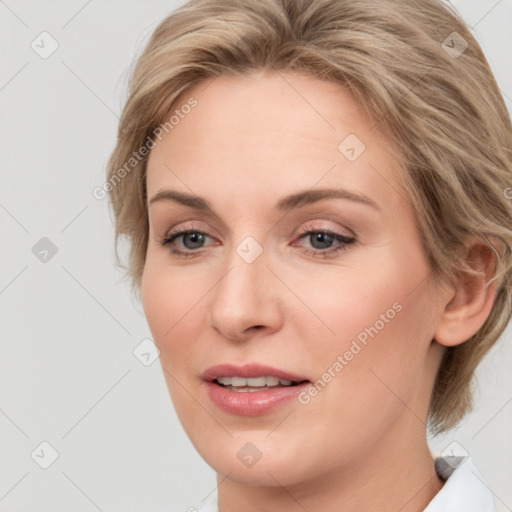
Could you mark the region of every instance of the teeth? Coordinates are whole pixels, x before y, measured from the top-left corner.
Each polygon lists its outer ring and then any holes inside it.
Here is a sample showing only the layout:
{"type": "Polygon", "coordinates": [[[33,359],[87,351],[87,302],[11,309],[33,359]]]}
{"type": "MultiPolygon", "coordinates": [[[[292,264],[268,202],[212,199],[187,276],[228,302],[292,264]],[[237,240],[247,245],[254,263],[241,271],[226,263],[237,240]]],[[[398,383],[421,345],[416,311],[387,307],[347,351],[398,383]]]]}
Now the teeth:
{"type": "MultiPolygon", "coordinates": [[[[267,378],[265,377],[258,377],[256,378],[247,378],[246,381],[246,385],[252,387],[263,387],[267,385],[267,378]]],[[[231,385],[237,385],[235,384],[231,383],[233,384],[231,385]]],[[[243,380],[245,379],[240,379],[243,380]]]]}
{"type": "Polygon", "coordinates": [[[227,386],[224,388],[230,391],[241,392],[252,392],[265,391],[273,388],[269,387],[243,387],[227,386]]]}
{"type": "Polygon", "coordinates": [[[233,377],[218,377],[216,380],[221,384],[225,386],[240,387],[252,387],[256,388],[267,387],[271,387],[280,385],[285,386],[290,386],[293,382],[289,380],[285,379],[280,379],[274,376],[264,376],[260,377],[251,378],[233,377]]]}

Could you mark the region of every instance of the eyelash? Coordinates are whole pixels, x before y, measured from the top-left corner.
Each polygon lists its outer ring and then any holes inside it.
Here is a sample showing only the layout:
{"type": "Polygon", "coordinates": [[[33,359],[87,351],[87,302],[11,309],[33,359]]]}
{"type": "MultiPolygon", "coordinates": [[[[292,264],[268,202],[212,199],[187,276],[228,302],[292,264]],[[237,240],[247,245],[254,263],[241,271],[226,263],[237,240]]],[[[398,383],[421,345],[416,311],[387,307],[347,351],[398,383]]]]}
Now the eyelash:
{"type": "MultiPolygon", "coordinates": [[[[301,239],[313,234],[322,234],[331,236],[340,243],[334,248],[329,248],[326,250],[316,249],[303,249],[305,254],[318,258],[324,258],[334,256],[342,251],[346,250],[348,246],[357,240],[353,237],[349,237],[328,229],[310,229],[306,228],[297,237],[301,239]]],[[[185,258],[198,256],[198,250],[191,250],[185,251],[177,250],[171,245],[175,240],[187,234],[199,234],[208,237],[208,235],[200,230],[191,228],[169,234],[160,242],[160,246],[169,247],[172,254],[185,258]]]]}

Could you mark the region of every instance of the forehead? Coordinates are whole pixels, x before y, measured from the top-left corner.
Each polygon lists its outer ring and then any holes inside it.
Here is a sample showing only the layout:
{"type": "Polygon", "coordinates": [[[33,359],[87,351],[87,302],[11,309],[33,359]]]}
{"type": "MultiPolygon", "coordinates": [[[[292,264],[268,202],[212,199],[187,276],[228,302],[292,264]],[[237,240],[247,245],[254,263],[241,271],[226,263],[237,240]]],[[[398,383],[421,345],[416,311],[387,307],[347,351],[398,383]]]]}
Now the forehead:
{"type": "Polygon", "coordinates": [[[398,164],[392,154],[390,141],[376,128],[373,120],[369,119],[349,91],[336,84],[299,74],[259,72],[243,77],[220,76],[202,82],[182,95],[173,108],[178,110],[179,120],[156,144],[150,155],[148,166],[148,196],[167,186],[208,196],[208,190],[218,190],[220,183],[240,197],[245,194],[254,196],[258,192],[268,195],[278,191],[291,191],[295,188],[313,187],[317,183],[321,186],[344,186],[363,189],[369,193],[377,193],[384,185],[399,188],[398,164]],[[179,109],[192,99],[196,102],[194,108],[179,109]]]}

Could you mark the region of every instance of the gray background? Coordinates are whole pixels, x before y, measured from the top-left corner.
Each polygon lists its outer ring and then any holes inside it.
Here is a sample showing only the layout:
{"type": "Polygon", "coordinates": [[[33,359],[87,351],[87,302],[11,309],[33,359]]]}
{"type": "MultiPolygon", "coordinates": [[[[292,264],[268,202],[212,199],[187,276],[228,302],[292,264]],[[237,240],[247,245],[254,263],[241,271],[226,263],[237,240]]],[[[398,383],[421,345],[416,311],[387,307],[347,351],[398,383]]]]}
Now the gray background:
{"type": "MultiPolygon", "coordinates": [[[[196,453],[182,429],[173,410],[159,363],[144,366],[132,352],[150,333],[139,305],[131,298],[129,289],[113,266],[113,228],[106,200],[96,200],[91,189],[103,183],[106,161],[114,144],[118,116],[126,96],[126,80],[133,59],[159,21],[182,2],[168,1],[26,1],[0,0],[2,63],[0,85],[2,150],[1,155],[0,219],[3,239],[0,267],[1,348],[0,367],[0,512],[96,511],[113,512],[184,510],[199,503],[215,486],[215,474],[196,453]],[[45,60],[30,45],[44,30],[50,33],[60,46],[45,60]],[[58,250],[43,263],[31,250],[45,236],[58,250]],[[60,455],[47,470],[39,466],[51,462],[51,451],[39,444],[46,440],[60,455]]],[[[511,327],[480,368],[475,411],[454,431],[431,441],[433,451],[438,454],[454,441],[471,454],[504,511],[512,508],[512,333],[511,327]]],[[[460,0],[455,2],[485,51],[509,107],[512,111],[512,0],[460,0]]],[[[50,49],[50,39],[45,40],[44,49],[50,49]]]]}

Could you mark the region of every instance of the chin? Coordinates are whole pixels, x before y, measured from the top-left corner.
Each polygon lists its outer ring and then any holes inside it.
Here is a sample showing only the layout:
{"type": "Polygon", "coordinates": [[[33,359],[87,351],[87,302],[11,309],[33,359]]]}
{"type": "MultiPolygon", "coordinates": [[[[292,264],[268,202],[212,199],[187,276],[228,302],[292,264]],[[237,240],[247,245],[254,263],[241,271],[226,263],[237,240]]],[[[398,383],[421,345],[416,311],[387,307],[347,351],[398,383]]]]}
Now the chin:
{"type": "Polygon", "coordinates": [[[303,453],[300,446],[295,447],[291,445],[286,447],[282,446],[283,439],[275,439],[276,443],[264,438],[269,432],[262,432],[255,436],[254,432],[238,434],[233,438],[222,443],[216,442],[193,443],[201,457],[220,475],[240,484],[251,486],[258,486],[277,487],[281,485],[291,485],[306,478],[308,470],[304,464],[303,453]]]}

